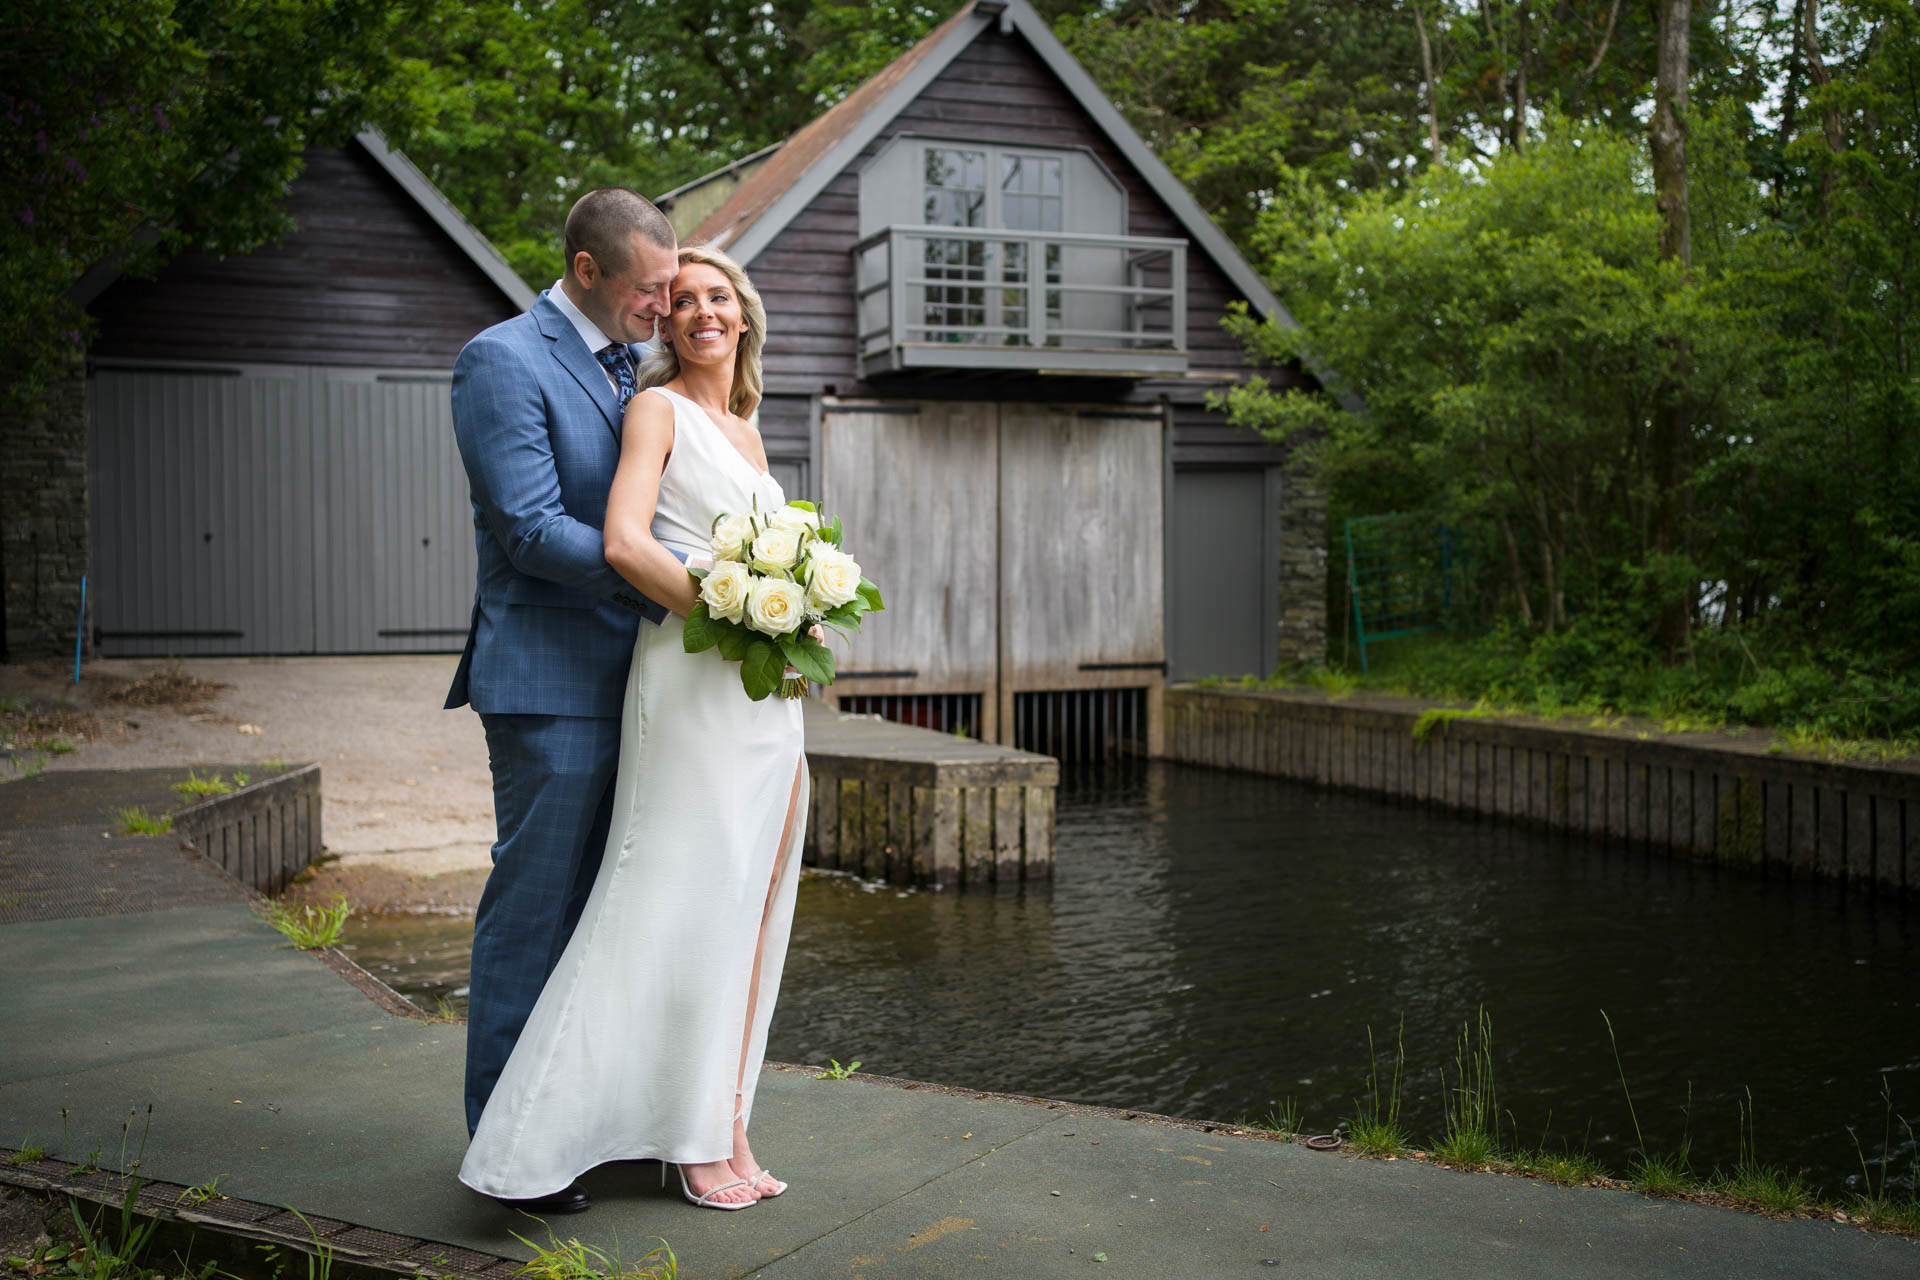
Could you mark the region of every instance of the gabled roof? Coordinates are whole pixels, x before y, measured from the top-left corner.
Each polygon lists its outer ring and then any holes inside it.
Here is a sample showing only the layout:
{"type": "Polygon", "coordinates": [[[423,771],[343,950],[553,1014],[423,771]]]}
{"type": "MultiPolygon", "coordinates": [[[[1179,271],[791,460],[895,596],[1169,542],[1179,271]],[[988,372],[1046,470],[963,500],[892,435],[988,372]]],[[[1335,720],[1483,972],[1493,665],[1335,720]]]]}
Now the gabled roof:
{"type": "MultiPolygon", "coordinates": [[[[522,281],[494,247],[404,154],[391,148],[378,130],[369,127],[357,134],[355,140],[380,167],[514,305],[524,312],[532,306],[538,295],[522,281]]],[[[68,293],[69,300],[82,307],[88,306],[120,276],[125,258],[117,254],[87,271],[68,293]]],[[[151,244],[159,235],[151,226],[143,226],[135,232],[136,242],[151,244]]]]}
{"type": "Polygon", "coordinates": [[[495,247],[404,154],[391,148],[378,130],[369,128],[356,135],[356,141],[473,262],[522,312],[530,308],[538,296],[513,270],[495,247]]]}
{"type": "Polygon", "coordinates": [[[1001,7],[971,0],[941,26],[827,112],[796,133],[717,210],[702,222],[689,239],[708,241],[745,264],[775,240],[777,235],[982,33],[996,22],[1004,35],[1018,32],[1173,214],[1194,242],[1261,313],[1292,325],[1292,317],[1243,256],[1126,120],[1026,0],[1009,0],[1001,7]]]}

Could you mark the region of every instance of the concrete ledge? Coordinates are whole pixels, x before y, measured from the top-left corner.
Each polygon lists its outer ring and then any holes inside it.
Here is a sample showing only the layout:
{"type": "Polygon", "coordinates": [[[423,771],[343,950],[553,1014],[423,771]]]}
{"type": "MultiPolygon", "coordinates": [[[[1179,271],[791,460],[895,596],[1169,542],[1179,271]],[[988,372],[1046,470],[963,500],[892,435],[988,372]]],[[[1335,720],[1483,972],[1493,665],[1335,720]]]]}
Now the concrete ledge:
{"type": "Polygon", "coordinates": [[[1772,752],[1765,734],[1658,734],[1642,726],[1595,728],[1501,717],[1457,717],[1441,721],[1420,741],[1412,732],[1430,705],[1402,699],[1334,700],[1315,692],[1216,689],[1181,685],[1166,692],[1168,758],[1353,789],[1408,802],[1515,820],[1777,875],[1829,878],[1907,893],[1920,890],[1920,768],[1911,763],[1875,765],[1796,757],[1772,752]]]}
{"type": "Polygon", "coordinates": [[[235,792],[190,804],[175,812],[173,829],[183,846],[199,852],[243,884],[264,896],[278,893],[301,870],[319,858],[323,850],[321,780],[320,766],[311,762],[255,781],[235,792]]]}
{"type": "Polygon", "coordinates": [[[1043,879],[1051,876],[1058,763],[1053,758],[865,716],[842,714],[812,701],[807,706],[807,755],[813,782],[804,857],[808,864],[903,883],[961,886],[1043,879]]]}

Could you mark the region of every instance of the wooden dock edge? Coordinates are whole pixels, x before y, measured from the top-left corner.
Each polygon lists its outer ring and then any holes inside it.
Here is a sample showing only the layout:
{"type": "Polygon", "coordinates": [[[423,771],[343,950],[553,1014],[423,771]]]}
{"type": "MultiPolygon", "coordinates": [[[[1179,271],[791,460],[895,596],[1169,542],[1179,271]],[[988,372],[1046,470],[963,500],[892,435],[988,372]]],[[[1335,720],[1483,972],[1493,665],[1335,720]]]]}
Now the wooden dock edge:
{"type": "Polygon", "coordinates": [[[1813,759],[1773,753],[1762,742],[1733,735],[1657,735],[1641,728],[1596,728],[1480,715],[1440,719],[1420,740],[1413,733],[1427,707],[1338,701],[1314,692],[1225,689],[1179,685],[1164,694],[1167,759],[1287,778],[1570,832],[1774,875],[1828,879],[1907,894],[1920,890],[1920,768],[1813,759]]]}

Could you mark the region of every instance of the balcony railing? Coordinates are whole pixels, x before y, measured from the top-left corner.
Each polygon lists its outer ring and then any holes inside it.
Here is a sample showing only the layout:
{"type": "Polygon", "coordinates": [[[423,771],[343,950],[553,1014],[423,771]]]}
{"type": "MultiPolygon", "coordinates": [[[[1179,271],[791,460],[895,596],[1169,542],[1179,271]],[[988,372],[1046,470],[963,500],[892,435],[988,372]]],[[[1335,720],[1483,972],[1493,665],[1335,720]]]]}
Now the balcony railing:
{"type": "Polygon", "coordinates": [[[1146,377],[1183,373],[1187,365],[1186,244],[1185,240],[1053,232],[896,225],[863,239],[854,248],[858,359],[862,377],[904,370],[1020,370],[1101,376],[1146,377]]]}

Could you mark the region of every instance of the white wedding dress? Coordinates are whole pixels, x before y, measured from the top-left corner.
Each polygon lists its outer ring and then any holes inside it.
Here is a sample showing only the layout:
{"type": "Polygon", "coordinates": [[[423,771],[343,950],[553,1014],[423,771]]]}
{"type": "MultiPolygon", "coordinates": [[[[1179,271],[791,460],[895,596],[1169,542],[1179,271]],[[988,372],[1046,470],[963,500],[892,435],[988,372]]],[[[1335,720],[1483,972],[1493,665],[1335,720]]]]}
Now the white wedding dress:
{"type": "MultiPolygon", "coordinates": [[[[671,615],[663,625],[641,624],[626,694],[614,809],[605,856],[579,924],[541,994],[484,1111],[458,1176],[468,1186],[490,1195],[520,1199],[558,1192],[587,1170],[608,1161],[651,1158],[686,1164],[730,1159],[735,1112],[749,1117],[790,933],[808,796],[800,703],[777,695],[754,704],[742,689],[738,665],[713,650],[685,653],[682,620],[671,615]]],[[[656,387],[674,403],[674,443],[661,479],[652,533],[671,550],[704,555],[715,516],[784,504],[779,482],[752,466],[697,404],[656,387]]]]}

